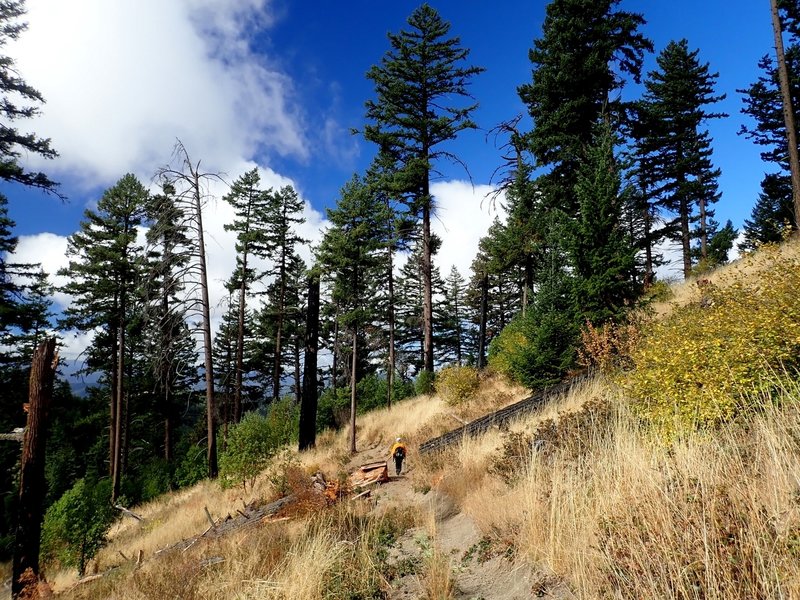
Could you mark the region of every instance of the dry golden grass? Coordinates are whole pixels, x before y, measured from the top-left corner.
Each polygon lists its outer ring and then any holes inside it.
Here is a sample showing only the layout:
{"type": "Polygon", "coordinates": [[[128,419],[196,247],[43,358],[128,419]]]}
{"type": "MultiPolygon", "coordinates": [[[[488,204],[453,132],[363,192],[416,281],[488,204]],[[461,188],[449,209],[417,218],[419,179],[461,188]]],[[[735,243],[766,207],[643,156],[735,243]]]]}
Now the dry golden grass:
{"type": "MultiPolygon", "coordinates": [[[[684,306],[699,297],[698,281],[706,280],[715,285],[724,285],[726,279],[734,275],[742,273],[755,276],[762,272],[770,269],[771,262],[767,260],[762,260],[763,253],[755,252],[743,256],[736,260],[699,276],[693,276],[684,281],[677,282],[670,286],[673,295],[667,301],[655,303],[652,307],[656,317],[663,317],[671,313],[676,306],[684,306]]],[[[786,257],[798,257],[800,253],[800,238],[794,237],[777,247],[777,252],[786,257]]]]}

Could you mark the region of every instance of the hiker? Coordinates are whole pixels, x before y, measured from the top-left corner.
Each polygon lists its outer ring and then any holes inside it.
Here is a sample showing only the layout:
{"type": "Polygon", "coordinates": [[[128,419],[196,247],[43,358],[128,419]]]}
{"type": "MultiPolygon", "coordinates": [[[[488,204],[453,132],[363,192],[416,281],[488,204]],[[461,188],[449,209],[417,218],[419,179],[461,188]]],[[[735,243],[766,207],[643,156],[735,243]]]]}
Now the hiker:
{"type": "Polygon", "coordinates": [[[401,474],[403,461],[407,453],[407,447],[399,436],[391,448],[390,453],[395,462],[396,472],[397,477],[401,474]]]}

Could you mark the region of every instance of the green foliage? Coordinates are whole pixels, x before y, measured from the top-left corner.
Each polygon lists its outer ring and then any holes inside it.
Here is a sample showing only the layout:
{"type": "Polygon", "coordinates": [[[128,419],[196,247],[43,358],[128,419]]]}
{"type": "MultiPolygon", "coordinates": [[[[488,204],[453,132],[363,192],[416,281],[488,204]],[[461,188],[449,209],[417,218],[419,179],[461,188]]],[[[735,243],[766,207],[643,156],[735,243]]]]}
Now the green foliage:
{"type": "Polygon", "coordinates": [[[87,562],[94,557],[104,543],[106,533],[114,518],[115,511],[108,501],[111,494],[111,484],[110,480],[93,481],[86,479],[79,479],[69,490],[46,511],[42,531],[42,542],[41,551],[45,562],[59,566],[70,567],[77,567],[80,575],[84,573],[87,562]]]}
{"type": "MultiPolygon", "coordinates": [[[[350,391],[348,387],[336,388],[335,394],[333,388],[328,388],[322,393],[318,403],[317,420],[318,432],[328,428],[338,428],[348,422],[350,407],[350,391]]],[[[386,406],[388,394],[386,377],[374,373],[366,376],[357,384],[357,413],[360,414],[386,406]]],[[[414,386],[409,382],[395,378],[393,386],[393,401],[399,401],[414,394],[414,386]]]]}
{"type": "Polygon", "coordinates": [[[174,480],[177,486],[182,487],[191,486],[206,478],[208,474],[207,450],[204,445],[187,444],[182,448],[182,452],[176,453],[176,455],[180,459],[175,471],[174,480]]]}
{"type": "Polygon", "coordinates": [[[784,255],[775,247],[765,247],[758,255],[748,259],[765,263],[756,275],[732,274],[723,289],[703,280],[699,284],[699,298],[688,306],[676,309],[667,319],[653,324],[631,356],[635,369],[623,378],[623,384],[641,416],[652,422],[668,435],[687,427],[710,427],[734,417],[745,405],[745,397],[754,397],[751,392],[769,390],[772,372],[785,368],[791,372],[800,365],[800,305],[797,301],[797,291],[800,287],[800,259],[784,255]]]}
{"type": "Polygon", "coordinates": [[[576,310],[581,320],[597,325],[622,317],[639,292],[634,277],[636,251],[626,227],[621,210],[626,193],[622,188],[620,169],[614,150],[615,138],[608,123],[600,122],[596,126],[593,142],[585,153],[585,159],[578,170],[575,194],[579,208],[577,218],[572,221],[569,230],[567,246],[575,276],[573,294],[576,310]]]}
{"type": "Polygon", "coordinates": [[[299,414],[296,406],[292,400],[287,398],[272,405],[266,417],[254,411],[245,414],[240,422],[230,427],[225,451],[220,455],[220,470],[219,477],[221,485],[225,488],[240,484],[253,486],[256,477],[265,469],[281,447],[288,443],[296,436],[299,414]]]}
{"type": "Polygon", "coordinates": [[[172,468],[164,459],[158,458],[154,458],[142,467],[135,482],[138,494],[137,503],[141,502],[145,502],[165,493],[171,489],[172,475],[172,468]]]}
{"type": "Polygon", "coordinates": [[[469,400],[474,397],[479,385],[479,374],[477,368],[470,366],[462,366],[454,365],[443,368],[436,376],[435,383],[436,391],[448,405],[457,405],[469,400]]]}
{"type": "Polygon", "coordinates": [[[491,343],[489,349],[489,367],[528,387],[534,388],[559,381],[575,361],[578,329],[571,313],[563,310],[549,310],[534,305],[523,315],[518,315],[491,343]]]}
{"type": "Polygon", "coordinates": [[[434,391],[435,377],[434,372],[423,369],[418,373],[414,383],[415,393],[417,395],[425,395],[430,394],[434,391]]]}
{"type": "Polygon", "coordinates": [[[657,58],[658,69],[649,73],[645,83],[646,90],[642,100],[638,103],[639,121],[637,128],[637,141],[640,164],[640,184],[646,188],[652,201],[673,217],[665,223],[664,232],[669,239],[681,244],[683,251],[684,275],[688,276],[691,270],[690,225],[694,208],[702,202],[707,220],[714,216],[710,206],[719,200],[718,183],[720,170],[714,168],[711,159],[711,138],[705,126],[709,120],[728,116],[723,113],[708,112],[705,108],[724,99],[726,94],[714,95],[714,86],[719,75],[710,71],[708,63],[701,63],[698,58],[699,50],[690,51],[687,40],[671,41],[657,58]]]}

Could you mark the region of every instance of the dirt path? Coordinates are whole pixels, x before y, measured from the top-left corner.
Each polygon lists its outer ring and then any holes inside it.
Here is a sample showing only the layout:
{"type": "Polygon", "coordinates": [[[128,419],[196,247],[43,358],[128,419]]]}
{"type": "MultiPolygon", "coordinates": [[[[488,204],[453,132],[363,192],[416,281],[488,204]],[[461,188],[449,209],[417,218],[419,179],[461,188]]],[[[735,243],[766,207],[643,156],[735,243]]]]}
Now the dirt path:
{"type": "MultiPolygon", "coordinates": [[[[521,600],[535,597],[563,600],[573,597],[568,592],[548,578],[514,562],[513,558],[502,553],[490,539],[482,534],[471,517],[464,513],[447,497],[436,490],[424,493],[413,488],[411,475],[415,468],[413,455],[405,462],[403,474],[394,477],[394,464],[389,465],[390,481],[377,487],[372,494],[375,510],[384,511],[394,507],[411,507],[423,515],[431,515],[429,525],[410,529],[395,544],[390,553],[389,564],[398,575],[392,582],[390,600],[412,599],[425,596],[424,566],[434,553],[448,562],[453,584],[453,598],[459,600],[521,600]]],[[[355,455],[348,466],[350,473],[362,464],[388,459],[388,449],[379,446],[365,449],[355,455]]]]}

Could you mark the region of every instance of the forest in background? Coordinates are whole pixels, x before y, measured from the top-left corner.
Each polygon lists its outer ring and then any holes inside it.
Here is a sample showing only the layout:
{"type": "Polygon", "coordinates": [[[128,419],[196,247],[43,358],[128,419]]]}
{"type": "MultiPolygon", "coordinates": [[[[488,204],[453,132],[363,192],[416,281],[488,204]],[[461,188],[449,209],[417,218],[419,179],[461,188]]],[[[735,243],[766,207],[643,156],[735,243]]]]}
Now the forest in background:
{"type": "MultiPolygon", "coordinates": [[[[761,77],[745,90],[716,90],[716,74],[683,39],[659,50],[656,70],[642,73],[643,57],[656,49],[640,32],[646,16],[618,10],[616,0],[555,0],[549,4],[543,31],[530,50],[531,78],[517,89],[529,112],[494,126],[505,143],[498,159],[498,201],[506,203],[507,220],[495,222],[481,243],[468,280],[455,269],[444,275],[432,264],[439,242],[429,227],[436,210],[429,183],[441,161],[460,161],[447,151],[446,142],[474,127],[469,82],[481,73],[442,15],[426,4],[416,9],[366,76],[376,85],[359,134],[376,145],[373,165],[344,184],[310,266],[299,257],[302,202],[293,188],[263,189],[257,169],[237,176],[222,199],[236,212],[237,266],[227,283],[228,307],[220,328],[211,331],[202,218],[209,190],[221,175],[200,170],[200,158],[178,143],[169,162],[154,176],[155,189],[126,174],[100,197],[69,241],[66,293],[73,301],[61,315],[51,313],[52,286],[39,265],[9,263],[16,241],[5,198],[0,198],[0,328],[3,338],[0,368],[4,432],[24,425],[31,355],[41,339],[69,332],[94,332],[82,369],[98,381],[78,398],[62,377],[55,386],[48,443],[45,535],[76,538],[74,527],[84,527],[78,561],[89,556],[116,512],[110,500],[128,506],[207,477],[237,473],[237,431],[259,426],[266,453],[295,437],[308,446],[318,429],[344,426],[360,412],[430,389],[437,370],[447,365],[489,366],[532,388],[556,381],[576,367],[581,329],[624,320],[631,308],[660,290],[655,275],[664,241],[678,245],[685,278],[725,262],[739,232],[714,220],[714,205],[720,198],[707,121],[730,117],[713,110],[723,93],[741,93],[750,124],[740,132],[763,148],[762,158],[772,165],[744,228],[741,251],[783,239],[796,228],[777,66],[766,47],[761,77]],[[643,81],[645,91],[637,100],[622,100],[626,84],[643,81]]],[[[26,152],[54,158],[50,140],[17,131],[15,122],[33,115],[43,100],[3,57],[0,178],[60,194],[47,174],[26,171],[19,158],[26,152]]],[[[0,473],[4,501],[0,509],[1,550],[11,553],[16,519],[18,455],[9,445],[0,473]]],[[[792,100],[800,101],[800,3],[780,2],[792,100]]],[[[24,30],[23,1],[0,6],[0,44],[12,40],[24,30]]]]}

